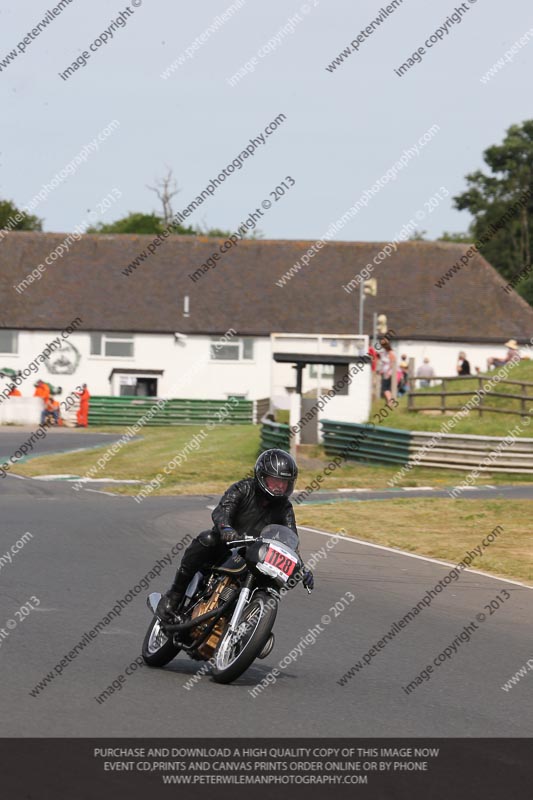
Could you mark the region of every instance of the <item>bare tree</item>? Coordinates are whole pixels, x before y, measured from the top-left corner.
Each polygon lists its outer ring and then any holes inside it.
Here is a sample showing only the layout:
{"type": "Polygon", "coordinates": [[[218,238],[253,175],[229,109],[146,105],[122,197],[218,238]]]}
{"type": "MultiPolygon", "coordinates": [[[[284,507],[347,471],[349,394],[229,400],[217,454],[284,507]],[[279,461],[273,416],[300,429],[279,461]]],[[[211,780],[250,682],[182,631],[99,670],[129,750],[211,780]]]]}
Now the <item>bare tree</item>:
{"type": "Polygon", "coordinates": [[[181,191],[178,187],[176,181],[173,176],[172,168],[167,166],[167,171],[165,176],[160,179],[156,179],[155,187],[147,186],[150,190],[156,193],[163,206],[163,217],[165,225],[169,224],[174,216],[171,203],[173,197],[177,195],[181,191]]]}

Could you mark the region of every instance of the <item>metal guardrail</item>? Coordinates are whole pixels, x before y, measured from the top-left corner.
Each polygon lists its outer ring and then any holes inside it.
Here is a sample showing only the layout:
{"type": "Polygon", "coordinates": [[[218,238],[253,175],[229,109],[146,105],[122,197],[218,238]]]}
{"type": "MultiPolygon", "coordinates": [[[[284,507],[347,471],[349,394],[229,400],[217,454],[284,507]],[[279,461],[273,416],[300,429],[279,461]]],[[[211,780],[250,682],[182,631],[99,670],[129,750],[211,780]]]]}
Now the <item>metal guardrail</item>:
{"type": "Polygon", "coordinates": [[[260,424],[263,418],[268,412],[270,408],[271,404],[270,398],[261,398],[253,401],[254,405],[254,416],[253,420],[254,424],[260,424]]]}
{"type": "Polygon", "coordinates": [[[289,452],[290,449],[290,426],[287,424],[274,422],[266,419],[261,419],[260,452],[273,448],[279,448],[289,452]]]}
{"type": "MultiPolygon", "coordinates": [[[[259,401],[239,400],[228,404],[228,400],[203,400],[169,399],[165,405],[145,423],[149,426],[186,425],[204,424],[214,419],[217,413],[224,411],[223,424],[251,424],[254,419],[254,403],[259,401]]],[[[102,396],[92,396],[90,400],[89,417],[89,425],[116,425],[125,426],[136,423],[159,399],[154,397],[122,396],[118,397],[102,396]]]]}
{"type": "Polygon", "coordinates": [[[327,456],[341,455],[349,460],[357,460],[374,461],[380,463],[399,463],[403,464],[410,458],[411,431],[381,427],[377,428],[367,424],[349,423],[326,420],[321,420],[324,438],[324,446],[327,456]]]}
{"type": "Polygon", "coordinates": [[[518,438],[509,446],[501,447],[510,437],[499,437],[421,432],[380,427],[375,429],[370,425],[322,420],[325,452],[329,456],[340,455],[348,460],[388,464],[394,463],[470,471],[533,474],[533,438],[518,438]],[[480,463],[490,454],[492,461],[485,466],[480,463]]]}

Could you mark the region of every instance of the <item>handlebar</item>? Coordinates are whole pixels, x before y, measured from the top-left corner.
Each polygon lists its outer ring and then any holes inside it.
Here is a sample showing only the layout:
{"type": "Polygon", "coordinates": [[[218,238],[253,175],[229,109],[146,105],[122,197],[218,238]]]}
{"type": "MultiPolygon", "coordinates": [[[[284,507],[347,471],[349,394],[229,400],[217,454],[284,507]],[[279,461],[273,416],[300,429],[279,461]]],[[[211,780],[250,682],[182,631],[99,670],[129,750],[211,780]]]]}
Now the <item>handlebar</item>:
{"type": "Polygon", "coordinates": [[[252,542],[262,541],[261,537],[245,536],[241,539],[232,541],[228,543],[228,547],[241,547],[252,542]]]}

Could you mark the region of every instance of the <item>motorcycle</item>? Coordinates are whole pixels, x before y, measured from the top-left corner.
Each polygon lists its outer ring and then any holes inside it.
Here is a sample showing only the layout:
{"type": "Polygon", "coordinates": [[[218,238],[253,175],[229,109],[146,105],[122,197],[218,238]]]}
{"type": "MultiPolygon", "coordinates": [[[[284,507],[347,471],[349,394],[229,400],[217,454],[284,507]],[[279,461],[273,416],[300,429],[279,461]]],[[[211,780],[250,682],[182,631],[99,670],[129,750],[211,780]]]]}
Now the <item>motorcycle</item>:
{"type": "Polygon", "coordinates": [[[297,534],[285,525],[272,524],[265,527],[258,538],[246,536],[231,543],[230,555],[206,572],[197,572],[189,584],[182,602],[170,623],[157,616],[156,611],[161,593],[151,593],[147,599],[148,606],[154,614],[142,645],[142,656],[147,666],[158,667],[166,665],[182,650],[192,659],[209,662],[212,678],[218,683],[229,684],[242,675],[256,659],[265,659],[270,653],[274,645],[273,629],[279,602],[283,594],[300,580],[303,563],[297,552],[299,541],[297,534]]]}

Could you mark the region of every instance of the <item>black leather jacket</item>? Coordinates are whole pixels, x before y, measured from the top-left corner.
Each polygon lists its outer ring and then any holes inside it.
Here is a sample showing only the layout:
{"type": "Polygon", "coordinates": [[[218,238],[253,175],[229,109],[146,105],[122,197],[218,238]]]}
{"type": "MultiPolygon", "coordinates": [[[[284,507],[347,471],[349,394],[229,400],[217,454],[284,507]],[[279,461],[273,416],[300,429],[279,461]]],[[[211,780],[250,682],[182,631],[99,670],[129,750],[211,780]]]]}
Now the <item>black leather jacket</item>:
{"type": "Polygon", "coordinates": [[[295,517],[292,505],[287,498],[269,499],[256,487],[255,478],[246,478],[231,485],[224,494],[212,514],[212,518],[215,530],[220,533],[223,527],[229,526],[235,529],[239,534],[257,537],[266,525],[275,523],[287,526],[297,533],[295,517]]]}

